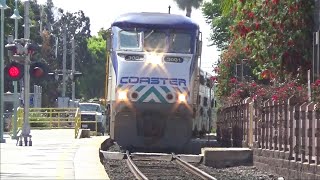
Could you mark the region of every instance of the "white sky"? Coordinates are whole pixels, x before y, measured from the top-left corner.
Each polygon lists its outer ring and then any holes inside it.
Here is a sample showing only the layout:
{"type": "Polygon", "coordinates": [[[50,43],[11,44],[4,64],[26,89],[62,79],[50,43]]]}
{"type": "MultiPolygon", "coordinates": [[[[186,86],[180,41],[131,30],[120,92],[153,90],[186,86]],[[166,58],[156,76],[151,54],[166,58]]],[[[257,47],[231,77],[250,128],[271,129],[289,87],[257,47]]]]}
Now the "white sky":
{"type": "MultiPolygon", "coordinates": [[[[118,16],[124,13],[131,12],[168,12],[168,6],[171,5],[171,14],[178,14],[185,15],[185,11],[181,11],[173,0],[113,0],[115,1],[107,0],[81,0],[83,1],[75,0],[53,0],[54,6],[65,10],[69,12],[75,12],[79,10],[83,10],[86,16],[90,18],[91,28],[91,34],[96,35],[100,28],[109,28],[113,20],[118,16]]],[[[210,26],[205,22],[205,18],[203,17],[201,9],[196,10],[194,8],[190,17],[198,23],[203,34],[202,62],[202,68],[206,71],[212,73],[212,64],[217,62],[220,52],[218,52],[216,48],[212,46],[208,47],[209,43],[208,40],[210,33],[210,26]]],[[[38,3],[42,4],[47,0],[38,0],[38,3]]]]}

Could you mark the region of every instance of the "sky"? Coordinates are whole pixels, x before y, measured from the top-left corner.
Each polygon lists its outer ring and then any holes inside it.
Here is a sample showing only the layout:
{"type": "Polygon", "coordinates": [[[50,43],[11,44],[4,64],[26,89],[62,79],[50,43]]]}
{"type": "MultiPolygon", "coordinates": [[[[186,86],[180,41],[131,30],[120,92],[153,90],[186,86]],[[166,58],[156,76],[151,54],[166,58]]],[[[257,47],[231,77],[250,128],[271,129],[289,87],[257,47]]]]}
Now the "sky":
{"type": "MultiPolygon", "coordinates": [[[[62,9],[69,12],[76,12],[80,10],[84,12],[86,16],[90,18],[91,28],[91,35],[97,35],[97,32],[102,28],[106,29],[109,28],[113,20],[117,18],[119,15],[130,12],[162,12],[167,13],[169,4],[171,7],[171,14],[176,14],[185,15],[186,13],[178,8],[176,4],[173,0],[117,0],[113,1],[107,0],[81,0],[83,1],[75,0],[53,0],[54,6],[62,9]]],[[[202,63],[201,67],[206,71],[213,74],[212,69],[213,71],[212,65],[217,62],[220,53],[215,46],[208,46],[210,43],[208,39],[210,35],[210,25],[205,22],[205,18],[203,17],[201,9],[193,10],[191,16],[191,18],[197,22],[203,35],[202,40],[203,40],[202,55],[202,63]]],[[[46,0],[38,0],[38,3],[42,4],[46,2],[46,0]]]]}

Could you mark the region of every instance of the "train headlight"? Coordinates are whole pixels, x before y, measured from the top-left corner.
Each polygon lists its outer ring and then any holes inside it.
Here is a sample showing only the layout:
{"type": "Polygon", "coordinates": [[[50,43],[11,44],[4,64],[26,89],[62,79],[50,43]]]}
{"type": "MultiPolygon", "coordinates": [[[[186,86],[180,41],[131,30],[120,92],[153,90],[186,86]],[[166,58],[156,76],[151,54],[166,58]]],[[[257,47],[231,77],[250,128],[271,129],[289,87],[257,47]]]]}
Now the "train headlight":
{"type": "Polygon", "coordinates": [[[146,57],[146,61],[152,64],[157,65],[161,64],[162,62],[163,55],[162,57],[162,55],[152,54],[148,54],[146,57]]]}
{"type": "Polygon", "coordinates": [[[125,91],[119,91],[118,94],[118,99],[121,100],[126,100],[127,98],[127,92],[125,91]]]}
{"type": "Polygon", "coordinates": [[[178,98],[179,100],[179,102],[186,102],[186,95],[182,94],[179,94],[178,98]]]}

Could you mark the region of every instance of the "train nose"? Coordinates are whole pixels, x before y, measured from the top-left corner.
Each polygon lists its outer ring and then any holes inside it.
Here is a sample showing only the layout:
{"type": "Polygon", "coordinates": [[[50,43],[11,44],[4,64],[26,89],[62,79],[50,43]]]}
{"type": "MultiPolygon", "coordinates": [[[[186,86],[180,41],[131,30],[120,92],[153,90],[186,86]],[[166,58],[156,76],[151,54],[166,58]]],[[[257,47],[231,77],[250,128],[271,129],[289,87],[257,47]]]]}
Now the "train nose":
{"type": "Polygon", "coordinates": [[[139,135],[140,133],[143,137],[150,138],[159,138],[163,136],[165,127],[165,118],[161,113],[153,111],[146,111],[141,114],[140,118],[138,118],[138,123],[141,128],[137,128],[140,130],[139,135]]]}

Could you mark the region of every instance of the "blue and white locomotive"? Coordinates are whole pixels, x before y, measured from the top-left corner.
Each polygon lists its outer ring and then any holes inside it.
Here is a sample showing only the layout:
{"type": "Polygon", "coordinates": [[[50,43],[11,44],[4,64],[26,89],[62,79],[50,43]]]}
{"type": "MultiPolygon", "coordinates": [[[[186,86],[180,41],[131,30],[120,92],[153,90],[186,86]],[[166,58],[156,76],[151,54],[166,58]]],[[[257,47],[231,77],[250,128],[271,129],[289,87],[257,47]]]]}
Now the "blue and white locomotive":
{"type": "Polygon", "coordinates": [[[195,108],[197,96],[199,92],[199,71],[198,64],[201,48],[201,33],[197,24],[189,18],[184,16],[171,14],[159,13],[130,13],[119,16],[112,24],[111,29],[111,42],[109,71],[108,88],[108,95],[107,100],[110,104],[110,136],[121,146],[127,148],[133,147],[154,150],[159,149],[182,150],[191,138],[193,127],[193,121],[197,113],[195,108]]]}

